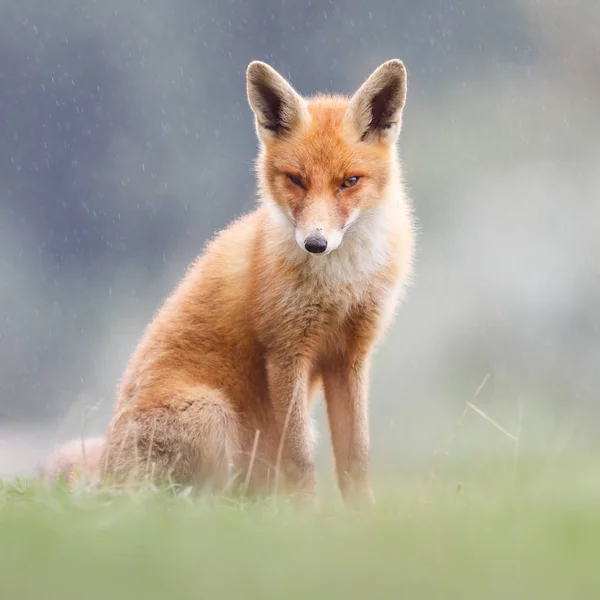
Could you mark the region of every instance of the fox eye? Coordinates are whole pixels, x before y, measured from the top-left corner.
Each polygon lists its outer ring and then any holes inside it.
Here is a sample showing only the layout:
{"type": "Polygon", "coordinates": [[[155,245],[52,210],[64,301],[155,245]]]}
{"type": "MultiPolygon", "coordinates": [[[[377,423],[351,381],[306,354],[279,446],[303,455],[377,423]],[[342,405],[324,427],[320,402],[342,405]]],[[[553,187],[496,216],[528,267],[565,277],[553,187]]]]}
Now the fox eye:
{"type": "Polygon", "coordinates": [[[305,188],[302,182],[298,177],[291,174],[287,174],[288,179],[295,185],[300,188],[305,189],[305,188]]]}
{"type": "Polygon", "coordinates": [[[359,182],[360,178],[359,176],[352,176],[346,180],[342,183],[341,188],[346,189],[352,187],[353,187],[359,182]]]}

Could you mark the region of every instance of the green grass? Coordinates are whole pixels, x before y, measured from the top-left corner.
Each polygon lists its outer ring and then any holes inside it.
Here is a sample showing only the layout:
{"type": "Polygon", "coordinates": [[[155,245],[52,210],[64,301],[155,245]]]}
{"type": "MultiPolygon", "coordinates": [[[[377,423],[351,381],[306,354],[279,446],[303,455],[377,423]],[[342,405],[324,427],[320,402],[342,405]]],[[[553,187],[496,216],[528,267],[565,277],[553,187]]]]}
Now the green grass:
{"type": "Polygon", "coordinates": [[[600,475],[593,461],[561,458],[551,463],[532,463],[515,474],[511,464],[464,464],[447,471],[442,479],[393,481],[377,485],[378,507],[365,514],[342,510],[336,496],[326,491],[321,515],[301,514],[284,502],[264,501],[256,504],[212,499],[196,500],[167,493],[128,495],[51,492],[31,485],[13,484],[0,487],[0,599],[130,599],[267,598],[288,599],[305,598],[510,599],[600,598],[600,475]]]}

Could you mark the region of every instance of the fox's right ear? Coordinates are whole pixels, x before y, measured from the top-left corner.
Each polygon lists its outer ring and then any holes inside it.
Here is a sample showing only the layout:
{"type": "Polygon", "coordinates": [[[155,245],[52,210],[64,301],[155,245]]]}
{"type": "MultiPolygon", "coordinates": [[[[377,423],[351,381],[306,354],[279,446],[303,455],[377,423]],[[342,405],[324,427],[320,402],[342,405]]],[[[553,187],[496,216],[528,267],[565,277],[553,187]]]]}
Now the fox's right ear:
{"type": "Polygon", "coordinates": [[[249,103],[256,117],[257,134],[265,142],[286,134],[299,124],[302,119],[307,118],[308,113],[305,101],[281,75],[267,64],[259,61],[252,61],[247,70],[247,91],[249,103]]]}

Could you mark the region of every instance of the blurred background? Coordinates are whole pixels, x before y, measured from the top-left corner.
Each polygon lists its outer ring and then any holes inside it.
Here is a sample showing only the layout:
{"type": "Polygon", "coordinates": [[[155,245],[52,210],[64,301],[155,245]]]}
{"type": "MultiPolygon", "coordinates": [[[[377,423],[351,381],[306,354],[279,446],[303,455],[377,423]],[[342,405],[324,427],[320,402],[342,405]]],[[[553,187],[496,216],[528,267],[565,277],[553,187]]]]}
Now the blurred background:
{"type": "MultiPolygon", "coordinates": [[[[421,230],[414,282],[389,336],[376,355],[371,398],[373,457],[391,473],[427,472],[432,456],[452,443],[456,457],[514,451],[514,441],[472,410],[462,411],[486,377],[475,403],[519,442],[519,451],[550,455],[571,448],[590,447],[600,432],[600,117],[600,7],[594,0],[416,1],[160,0],[0,0],[0,477],[29,472],[54,443],[80,433],[102,433],[112,408],[115,386],[143,328],[212,234],[255,205],[253,165],[257,147],[252,116],[245,97],[245,68],[253,58],[269,62],[306,95],[319,91],[352,93],[381,62],[398,56],[410,73],[400,152],[421,230]]],[[[320,455],[329,462],[327,431],[319,405],[320,455]]]]}

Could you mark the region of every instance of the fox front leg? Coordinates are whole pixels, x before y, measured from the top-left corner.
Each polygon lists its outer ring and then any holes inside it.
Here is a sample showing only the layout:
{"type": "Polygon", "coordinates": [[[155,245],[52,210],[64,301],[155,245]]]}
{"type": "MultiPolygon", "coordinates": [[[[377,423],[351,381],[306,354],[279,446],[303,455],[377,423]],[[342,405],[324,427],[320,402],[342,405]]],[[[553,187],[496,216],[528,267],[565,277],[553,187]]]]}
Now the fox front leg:
{"type": "Polygon", "coordinates": [[[317,477],[313,457],[311,426],[307,398],[308,392],[309,362],[301,358],[289,358],[281,356],[273,356],[267,364],[269,390],[274,414],[274,430],[271,437],[275,451],[276,473],[275,478],[277,487],[284,486],[286,491],[301,496],[310,503],[316,500],[317,486],[317,477]]]}
{"type": "Polygon", "coordinates": [[[367,356],[344,355],[330,362],[323,371],[323,379],[328,418],[335,461],[338,485],[344,501],[349,504],[372,505],[374,501],[369,474],[369,453],[370,447],[368,413],[368,387],[369,361],[367,356]]]}

